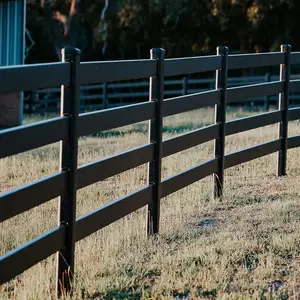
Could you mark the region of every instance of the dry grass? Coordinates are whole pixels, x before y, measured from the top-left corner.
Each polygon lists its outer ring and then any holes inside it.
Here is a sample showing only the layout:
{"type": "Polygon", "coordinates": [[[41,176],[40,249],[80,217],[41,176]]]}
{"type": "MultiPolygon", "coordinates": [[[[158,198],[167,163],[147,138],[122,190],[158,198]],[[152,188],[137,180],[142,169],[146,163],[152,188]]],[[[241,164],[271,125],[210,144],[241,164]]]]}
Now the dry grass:
{"type": "MultiPolygon", "coordinates": [[[[157,240],[146,239],[145,228],[146,223],[145,209],[141,209],[78,243],[76,247],[76,278],[73,299],[282,299],[300,299],[300,211],[299,192],[300,167],[298,163],[299,149],[289,150],[288,161],[288,177],[279,179],[275,177],[276,161],[275,154],[226,170],[225,196],[221,201],[212,199],[212,178],[207,178],[169,196],[161,202],[161,232],[157,240]]],[[[4,192],[14,187],[58,171],[59,144],[54,144],[0,161],[0,191],[4,192]]],[[[57,220],[57,198],[43,205],[4,222],[0,226],[0,255],[56,226],[57,220]]],[[[142,166],[78,191],[77,215],[80,216],[114,199],[127,194],[146,184],[146,166],[142,166]]],[[[97,137],[80,139],[79,163],[83,164],[97,160],[147,142],[147,124],[142,123],[115,130],[97,137]]],[[[0,287],[0,299],[55,299],[55,256],[52,256],[9,283],[0,287]]],[[[213,152],[213,143],[209,142],[164,159],[163,164],[163,177],[172,175],[211,157],[213,152]]],[[[211,109],[170,117],[165,120],[165,138],[212,123],[214,114],[211,109]]],[[[229,137],[226,142],[226,153],[277,138],[277,126],[269,126],[229,137]]],[[[299,123],[292,122],[289,129],[290,135],[299,134],[299,123]]],[[[246,115],[240,111],[227,114],[229,119],[246,115]]]]}

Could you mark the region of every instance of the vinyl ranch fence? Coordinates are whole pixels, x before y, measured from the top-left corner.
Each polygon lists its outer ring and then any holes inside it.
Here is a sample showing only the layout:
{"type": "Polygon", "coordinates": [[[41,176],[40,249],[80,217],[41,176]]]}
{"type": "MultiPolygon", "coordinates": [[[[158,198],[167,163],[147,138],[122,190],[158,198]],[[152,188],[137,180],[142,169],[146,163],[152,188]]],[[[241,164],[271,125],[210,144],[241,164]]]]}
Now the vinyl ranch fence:
{"type": "MultiPolygon", "coordinates": [[[[137,81],[135,82],[122,82],[118,83],[112,82],[105,82],[101,84],[82,86],[80,98],[80,112],[111,108],[142,102],[149,98],[149,81],[137,81]]],[[[164,97],[166,98],[185,95],[202,92],[209,89],[213,89],[215,85],[215,78],[189,78],[183,75],[182,79],[165,79],[164,86],[164,97]]],[[[60,88],[53,88],[34,91],[27,93],[24,102],[24,108],[27,113],[46,113],[59,111],[60,103],[60,88]]],[[[227,83],[227,87],[233,87],[279,80],[279,76],[268,73],[263,76],[237,77],[229,77],[227,83]]],[[[243,101],[231,102],[229,106],[240,105],[254,107],[260,107],[267,110],[272,106],[278,107],[278,95],[244,99],[243,101]]],[[[290,95],[289,102],[294,106],[299,106],[300,102],[300,94],[290,95]]],[[[291,79],[300,79],[299,75],[291,75],[291,79]]]]}
{"type": "Polygon", "coordinates": [[[290,64],[300,64],[300,52],[292,53],[290,45],[282,45],[281,52],[239,55],[228,55],[228,47],[218,47],[216,56],[211,56],[175,59],[164,59],[164,49],[152,49],[150,60],[96,62],[80,63],[80,50],[67,48],[63,52],[63,61],[59,63],[5,67],[0,68],[0,93],[5,93],[52,87],[62,85],[61,110],[61,117],[33,124],[0,131],[0,159],[56,142],[61,141],[61,172],[1,194],[0,203],[0,218],[1,222],[44,203],[56,197],[60,197],[59,204],[60,214],[57,227],[0,257],[0,284],[4,283],[51,255],[57,252],[57,293],[70,291],[74,267],[74,251],[75,243],[80,240],[144,206],[148,206],[148,235],[159,233],[160,207],[161,199],[209,175],[214,174],[215,197],[221,197],[225,169],[278,151],[278,176],[286,175],[286,165],[287,149],[300,146],[300,136],[288,137],[288,121],[300,119],[300,108],[288,109],[289,95],[300,91],[300,80],[290,81],[290,64]],[[77,167],[78,138],[94,133],[143,121],[150,120],[149,143],[145,145],[99,161],[77,167]],[[150,98],[148,102],[88,113],[78,114],[80,85],[138,78],[150,78],[150,98]],[[76,191],[80,189],[148,162],[148,185],[137,191],[76,219],[76,191]],[[210,105],[215,105],[216,111],[215,124],[162,141],[163,118],[169,116],[201,108],[210,105]],[[214,158],[169,178],[161,180],[161,168],[162,158],[211,140],[215,141],[214,158]],[[207,71],[216,71],[216,88],[209,91],[163,100],[164,76],[198,73],[207,71]],[[280,97],[279,110],[226,122],[226,103],[233,101],[241,101],[247,97],[276,95],[280,97]],[[225,155],[225,136],[257,128],[279,122],[279,134],[278,139],[240,151],[225,155]],[[231,88],[227,88],[227,70],[232,69],[267,66],[280,66],[280,81],[231,88]]]}

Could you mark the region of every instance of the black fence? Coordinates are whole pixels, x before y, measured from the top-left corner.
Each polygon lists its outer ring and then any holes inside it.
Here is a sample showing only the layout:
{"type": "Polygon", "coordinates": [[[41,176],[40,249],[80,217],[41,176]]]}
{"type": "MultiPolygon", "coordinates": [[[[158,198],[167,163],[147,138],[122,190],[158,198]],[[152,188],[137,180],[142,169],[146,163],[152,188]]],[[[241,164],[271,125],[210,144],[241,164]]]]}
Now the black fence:
{"type": "Polygon", "coordinates": [[[74,251],[75,243],[121,218],[147,205],[148,209],[148,235],[159,233],[160,205],[161,199],[209,175],[214,174],[215,196],[221,197],[225,169],[278,151],[278,176],[285,175],[287,149],[300,147],[300,136],[287,137],[288,121],[300,119],[300,108],[288,109],[289,95],[300,91],[300,80],[290,81],[290,64],[300,64],[300,52],[291,53],[290,45],[284,45],[279,53],[269,53],[238,55],[228,55],[227,47],[219,47],[216,56],[197,57],[177,59],[164,59],[164,49],[152,49],[150,60],[117,61],[80,63],[80,52],[75,49],[64,49],[63,62],[59,63],[7,67],[0,68],[0,93],[5,93],[44,88],[62,85],[61,117],[33,124],[0,131],[0,159],[9,156],[56,142],[61,141],[61,172],[1,194],[0,201],[0,218],[1,222],[44,203],[60,195],[60,218],[58,226],[51,231],[7,253],[0,258],[0,284],[5,283],[32,266],[54,253],[58,253],[57,284],[58,293],[70,290],[74,266],[74,251]],[[150,120],[149,143],[142,146],[102,160],[79,167],[77,165],[78,138],[98,132],[143,121],[150,120]],[[150,78],[150,101],[122,107],[82,114],[78,114],[80,85],[118,80],[134,79],[150,78]],[[80,189],[148,162],[148,185],[137,191],[76,219],[76,191],[80,189]],[[162,132],[163,118],[169,116],[213,105],[217,108],[215,124],[162,141],[162,132]],[[161,180],[161,163],[163,158],[211,140],[215,140],[215,157],[167,179],[161,180]],[[209,91],[163,100],[164,77],[203,72],[216,70],[216,88],[209,91]],[[235,101],[250,97],[276,95],[280,97],[279,110],[226,122],[226,104],[235,101]],[[279,123],[279,134],[278,139],[226,155],[224,149],[226,136],[268,125],[279,123]],[[280,65],[280,81],[264,83],[232,88],[227,88],[227,70],[232,69],[280,65]]]}
{"type": "MultiPolygon", "coordinates": [[[[142,102],[149,98],[149,81],[143,80],[137,80],[130,82],[106,82],[94,85],[86,85],[81,87],[80,102],[80,112],[85,112],[95,110],[111,108],[142,102]]],[[[51,88],[26,92],[24,99],[24,113],[38,113],[42,114],[51,112],[55,113],[59,112],[60,104],[61,88],[51,88]]],[[[191,78],[187,76],[179,76],[182,78],[177,78],[165,79],[164,84],[164,97],[167,98],[202,92],[215,87],[215,79],[212,74],[209,78],[191,78]]],[[[226,106],[232,107],[236,106],[250,108],[262,108],[267,110],[271,107],[278,107],[278,95],[271,95],[271,96],[251,98],[240,100],[236,103],[232,102],[226,106]]],[[[228,77],[228,87],[233,87],[279,80],[279,75],[272,75],[268,73],[263,76],[235,77],[228,77]]],[[[290,106],[299,106],[300,102],[300,94],[294,94],[289,97],[290,102],[290,106]]],[[[300,76],[292,74],[290,79],[300,79],[300,76]]]]}

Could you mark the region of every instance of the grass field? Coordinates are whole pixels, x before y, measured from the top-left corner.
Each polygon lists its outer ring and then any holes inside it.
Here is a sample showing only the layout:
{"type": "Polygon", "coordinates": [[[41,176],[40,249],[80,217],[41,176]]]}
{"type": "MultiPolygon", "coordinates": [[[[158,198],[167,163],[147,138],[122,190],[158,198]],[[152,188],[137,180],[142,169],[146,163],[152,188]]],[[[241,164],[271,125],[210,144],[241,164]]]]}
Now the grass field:
{"type": "MultiPolygon", "coordinates": [[[[146,212],[145,207],[83,240],[76,245],[76,273],[73,299],[300,299],[300,289],[300,179],[299,148],[288,151],[288,177],[276,178],[276,153],[227,170],[224,197],[221,201],[212,198],[212,177],[207,178],[169,196],[162,201],[161,214],[161,231],[157,240],[146,239],[146,212]]],[[[14,187],[59,171],[59,144],[53,144],[33,151],[0,160],[0,192],[5,192],[14,187]]],[[[47,203],[0,224],[0,255],[49,230],[57,225],[57,198],[47,203]]],[[[146,184],[146,164],[78,191],[77,217],[87,213],[110,201],[134,191],[146,184]]],[[[141,123],[104,133],[97,137],[80,138],[79,161],[80,165],[147,143],[147,123],[141,123]]],[[[16,279],[0,287],[0,299],[55,299],[55,254],[24,273],[16,279]]],[[[213,156],[213,142],[209,142],[164,159],[162,171],[164,177],[171,176],[213,156]]],[[[164,124],[164,139],[213,123],[213,109],[208,109],[166,118],[164,124]]],[[[273,125],[228,137],[226,141],[226,153],[277,138],[277,126],[273,125]]],[[[299,122],[290,122],[289,135],[300,134],[299,122]]],[[[250,113],[233,111],[227,114],[228,119],[238,118],[250,113]]]]}

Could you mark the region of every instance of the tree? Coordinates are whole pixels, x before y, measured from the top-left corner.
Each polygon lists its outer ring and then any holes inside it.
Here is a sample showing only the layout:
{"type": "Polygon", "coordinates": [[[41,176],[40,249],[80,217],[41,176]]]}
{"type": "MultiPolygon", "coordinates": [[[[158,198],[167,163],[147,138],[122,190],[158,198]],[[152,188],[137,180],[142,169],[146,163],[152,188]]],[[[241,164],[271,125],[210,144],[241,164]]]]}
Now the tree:
{"type": "MultiPolygon", "coordinates": [[[[149,49],[153,47],[162,47],[166,49],[168,57],[214,54],[217,45],[226,45],[232,50],[236,50],[242,53],[274,50],[278,51],[281,43],[291,43],[296,50],[300,45],[298,37],[298,28],[300,8],[300,1],[295,0],[171,0],[85,0],[80,3],[80,12],[76,9],[79,25],[75,31],[77,47],[84,50],[86,59],[94,60],[111,59],[145,58],[149,57],[149,49]]],[[[54,55],[49,50],[49,44],[45,39],[41,39],[41,28],[51,28],[45,22],[45,9],[39,8],[33,3],[37,0],[28,0],[28,27],[36,43],[35,47],[30,54],[29,61],[43,61],[48,60],[54,55]]],[[[60,34],[50,32],[52,37],[52,45],[60,45],[60,37],[65,38],[62,23],[51,18],[60,34]]],[[[51,7],[51,17],[56,4],[67,0],[53,0],[51,7]]],[[[71,11],[69,3],[67,9],[67,15],[71,11]]]]}
{"type": "Polygon", "coordinates": [[[85,46],[85,42],[83,34],[82,34],[79,22],[80,18],[79,13],[79,1],[71,0],[69,7],[63,0],[59,0],[54,2],[47,0],[41,0],[41,7],[44,9],[46,22],[49,34],[54,45],[57,57],[61,61],[61,51],[66,45],[81,48],[79,49],[84,50],[85,46]]]}

